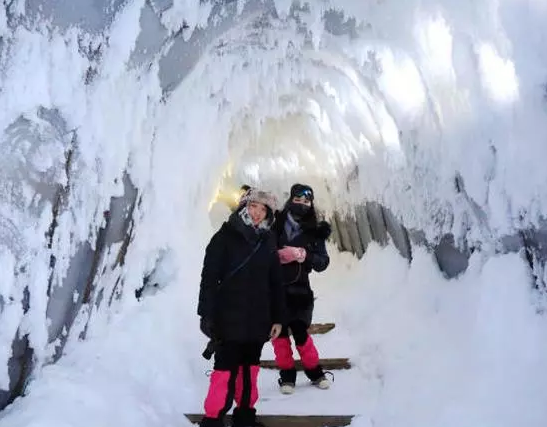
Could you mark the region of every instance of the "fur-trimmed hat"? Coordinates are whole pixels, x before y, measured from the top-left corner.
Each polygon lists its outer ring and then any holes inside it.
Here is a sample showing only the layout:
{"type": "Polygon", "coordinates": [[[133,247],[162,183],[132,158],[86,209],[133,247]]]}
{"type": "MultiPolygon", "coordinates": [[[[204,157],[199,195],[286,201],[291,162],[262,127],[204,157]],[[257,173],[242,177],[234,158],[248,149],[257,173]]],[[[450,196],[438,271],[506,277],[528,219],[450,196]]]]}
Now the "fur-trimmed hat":
{"type": "Polygon", "coordinates": [[[272,214],[277,210],[278,206],[278,202],[276,197],[272,193],[252,187],[244,193],[240,199],[239,208],[243,207],[250,202],[254,202],[263,204],[270,210],[272,214]]]}

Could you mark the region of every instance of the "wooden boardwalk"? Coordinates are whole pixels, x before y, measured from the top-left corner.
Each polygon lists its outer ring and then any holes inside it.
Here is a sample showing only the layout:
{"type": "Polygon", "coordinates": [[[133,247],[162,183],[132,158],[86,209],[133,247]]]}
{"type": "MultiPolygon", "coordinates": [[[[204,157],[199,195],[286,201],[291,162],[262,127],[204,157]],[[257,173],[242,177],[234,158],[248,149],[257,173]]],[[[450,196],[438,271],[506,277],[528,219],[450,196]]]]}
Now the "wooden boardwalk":
{"type": "MultiPolygon", "coordinates": [[[[259,414],[257,418],[260,422],[264,423],[266,427],[341,427],[350,425],[354,415],[265,415],[259,414]]],[[[328,358],[319,360],[324,370],[351,369],[351,364],[348,358],[328,358]]],[[[309,334],[326,334],[335,328],[335,323],[324,323],[322,324],[312,324],[308,330],[309,334]]],[[[267,369],[278,369],[274,360],[261,360],[260,367],[267,369]]],[[[199,424],[204,414],[187,414],[186,416],[193,424],[199,424]]],[[[295,368],[300,371],[304,369],[300,360],[295,360],[295,368]]],[[[226,416],[227,425],[231,425],[231,415],[226,416]]]]}
{"type": "MultiPolygon", "coordinates": [[[[348,358],[328,358],[324,359],[320,359],[320,363],[323,369],[328,370],[351,369],[351,364],[348,358]]],[[[267,369],[278,369],[275,360],[264,360],[260,362],[260,367],[267,369]]],[[[303,367],[300,360],[295,360],[295,366],[297,371],[302,371],[303,367]]]]}
{"type": "MultiPolygon", "coordinates": [[[[264,423],[266,427],[340,427],[349,425],[351,423],[353,416],[349,415],[332,415],[328,416],[314,415],[258,415],[258,420],[264,423]]],[[[204,415],[200,414],[187,414],[186,417],[193,423],[198,424],[204,415]]],[[[228,425],[231,425],[231,417],[229,414],[226,419],[228,425]]]]}

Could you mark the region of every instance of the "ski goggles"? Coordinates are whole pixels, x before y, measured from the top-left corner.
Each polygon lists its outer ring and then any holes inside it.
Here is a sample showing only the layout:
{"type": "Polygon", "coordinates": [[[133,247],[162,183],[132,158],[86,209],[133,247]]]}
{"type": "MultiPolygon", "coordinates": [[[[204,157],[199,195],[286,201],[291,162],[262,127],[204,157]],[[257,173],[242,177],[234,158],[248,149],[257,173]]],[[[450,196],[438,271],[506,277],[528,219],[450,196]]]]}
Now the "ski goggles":
{"type": "Polygon", "coordinates": [[[303,197],[310,201],[313,201],[314,197],[313,191],[311,189],[307,188],[303,187],[305,188],[298,188],[293,191],[293,193],[292,197],[303,197]]]}

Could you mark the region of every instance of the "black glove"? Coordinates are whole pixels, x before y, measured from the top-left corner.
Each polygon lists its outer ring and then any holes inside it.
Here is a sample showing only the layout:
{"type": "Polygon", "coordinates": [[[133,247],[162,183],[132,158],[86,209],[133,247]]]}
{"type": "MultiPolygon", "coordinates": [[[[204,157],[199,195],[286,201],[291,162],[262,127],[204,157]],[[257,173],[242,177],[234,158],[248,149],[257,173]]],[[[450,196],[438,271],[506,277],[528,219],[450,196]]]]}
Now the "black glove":
{"type": "Polygon", "coordinates": [[[202,355],[205,359],[210,360],[216,350],[217,343],[216,336],[214,332],[214,326],[213,322],[209,319],[202,317],[200,319],[200,329],[204,335],[208,337],[210,340],[207,345],[202,355]]]}
{"type": "Polygon", "coordinates": [[[209,319],[202,317],[201,316],[200,323],[200,329],[203,334],[209,338],[213,340],[215,336],[214,331],[214,326],[213,322],[209,319]]]}
{"type": "Polygon", "coordinates": [[[214,353],[216,352],[217,342],[213,340],[210,340],[207,345],[204,351],[203,350],[202,357],[203,357],[207,360],[210,360],[214,353]]]}

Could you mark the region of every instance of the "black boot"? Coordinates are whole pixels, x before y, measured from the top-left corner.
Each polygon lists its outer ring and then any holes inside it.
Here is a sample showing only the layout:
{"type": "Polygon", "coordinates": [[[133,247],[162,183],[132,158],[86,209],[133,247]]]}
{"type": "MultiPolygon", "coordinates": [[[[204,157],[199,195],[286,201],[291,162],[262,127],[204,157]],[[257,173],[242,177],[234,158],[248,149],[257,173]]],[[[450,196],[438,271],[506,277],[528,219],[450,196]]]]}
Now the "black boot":
{"type": "Polygon", "coordinates": [[[219,418],[215,418],[203,417],[200,423],[200,427],[225,427],[225,425],[223,419],[219,418]]]}
{"type": "Polygon", "coordinates": [[[291,369],[285,370],[280,370],[280,381],[279,379],[280,384],[282,383],[286,384],[287,383],[294,385],[296,381],[297,372],[295,368],[291,369]]]}
{"type": "Polygon", "coordinates": [[[323,377],[324,377],[324,373],[323,369],[321,365],[318,365],[318,366],[312,369],[306,369],[305,372],[306,376],[313,382],[318,380],[323,377]]]}
{"type": "Polygon", "coordinates": [[[257,421],[256,416],[256,409],[252,408],[235,408],[233,412],[232,421],[232,427],[266,427],[261,422],[257,421]]]}

